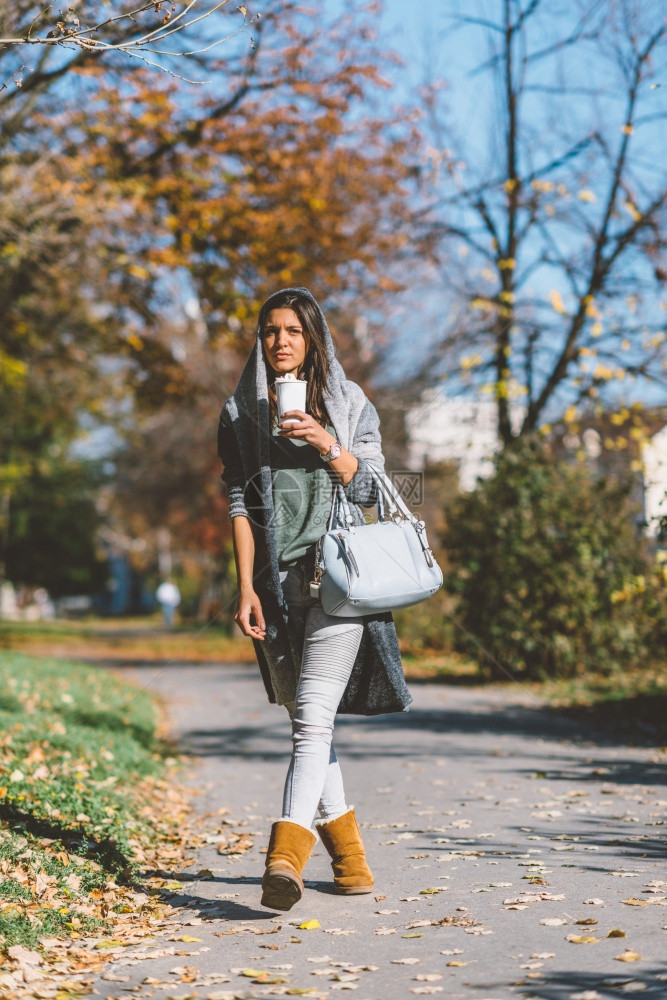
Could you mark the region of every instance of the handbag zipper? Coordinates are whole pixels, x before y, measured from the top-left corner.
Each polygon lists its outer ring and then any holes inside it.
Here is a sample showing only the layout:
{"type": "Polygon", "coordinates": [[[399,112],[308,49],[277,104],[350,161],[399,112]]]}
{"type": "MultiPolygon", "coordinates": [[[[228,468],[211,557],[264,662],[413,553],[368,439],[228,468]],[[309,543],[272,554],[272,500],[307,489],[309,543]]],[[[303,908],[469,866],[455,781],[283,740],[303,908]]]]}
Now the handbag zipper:
{"type": "Polygon", "coordinates": [[[360,572],[355,558],[352,552],[347,544],[344,536],[341,532],[337,532],[337,537],[342,541],[345,552],[354,569],[356,572],[357,576],[360,576],[360,572]]]}

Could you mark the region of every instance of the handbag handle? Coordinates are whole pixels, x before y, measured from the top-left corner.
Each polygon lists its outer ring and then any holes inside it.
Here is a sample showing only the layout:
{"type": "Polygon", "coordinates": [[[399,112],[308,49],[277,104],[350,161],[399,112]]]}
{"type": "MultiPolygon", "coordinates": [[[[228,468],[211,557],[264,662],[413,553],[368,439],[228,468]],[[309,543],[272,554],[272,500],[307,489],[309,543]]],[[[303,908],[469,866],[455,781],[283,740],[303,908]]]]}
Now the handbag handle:
{"type": "MultiPolygon", "coordinates": [[[[400,519],[410,521],[416,531],[426,560],[429,566],[434,566],[434,557],[426,539],[425,522],[414,515],[404,502],[388,476],[367,462],[368,468],[378,487],[377,493],[378,515],[379,519],[384,521],[385,505],[389,510],[391,519],[395,519],[399,512],[404,516],[400,519]]],[[[354,520],[342,483],[337,482],[332,492],[332,503],[326,529],[328,533],[332,528],[337,499],[341,502],[346,527],[353,528],[354,520]]],[[[322,535],[316,545],[314,583],[318,582],[324,568],[321,558],[322,535]]]]}
{"type": "MultiPolygon", "coordinates": [[[[418,520],[403,501],[395,487],[387,475],[374,467],[371,463],[366,463],[369,470],[378,487],[377,496],[378,516],[379,520],[387,520],[386,514],[388,510],[389,518],[394,519],[402,515],[405,519],[415,522],[418,520]]],[[[335,486],[332,496],[332,504],[327,525],[327,531],[331,530],[333,523],[333,518],[337,499],[341,503],[345,525],[352,525],[354,521],[343,486],[339,481],[335,486]]]]}

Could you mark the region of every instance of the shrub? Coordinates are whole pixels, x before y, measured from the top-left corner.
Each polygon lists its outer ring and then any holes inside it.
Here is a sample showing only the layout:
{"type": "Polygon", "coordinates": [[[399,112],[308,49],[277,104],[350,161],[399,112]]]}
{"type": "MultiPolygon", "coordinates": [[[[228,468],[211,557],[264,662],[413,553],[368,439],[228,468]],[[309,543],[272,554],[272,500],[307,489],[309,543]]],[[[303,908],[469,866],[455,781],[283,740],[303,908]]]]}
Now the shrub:
{"type": "Polygon", "coordinates": [[[645,576],[648,563],[635,527],[637,513],[631,500],[632,483],[593,477],[585,466],[552,459],[542,443],[534,440],[518,442],[499,457],[494,474],[472,493],[458,497],[449,511],[445,540],[451,567],[445,586],[458,597],[458,615],[463,628],[458,634],[456,646],[477,659],[483,672],[492,677],[569,677],[586,670],[609,671],[639,664],[649,653],[652,635],[647,603],[618,600],[630,581],[645,576]]]}

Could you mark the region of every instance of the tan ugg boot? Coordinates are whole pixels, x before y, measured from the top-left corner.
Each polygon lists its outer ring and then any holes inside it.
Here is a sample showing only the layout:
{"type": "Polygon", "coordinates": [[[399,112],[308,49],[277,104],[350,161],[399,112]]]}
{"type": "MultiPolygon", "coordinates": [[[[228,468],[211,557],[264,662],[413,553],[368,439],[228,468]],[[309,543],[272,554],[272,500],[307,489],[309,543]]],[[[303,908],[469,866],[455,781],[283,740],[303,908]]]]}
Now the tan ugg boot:
{"type": "Polygon", "coordinates": [[[361,894],[371,892],[373,887],[373,877],[366,861],[363,843],[354,811],[351,807],[346,813],[330,821],[316,824],[320,839],[331,857],[334,876],[334,892],[338,894],[361,894]]]}
{"type": "Polygon", "coordinates": [[[299,824],[286,820],[279,820],[272,825],[266,861],[266,866],[262,881],[263,893],[260,904],[273,909],[288,910],[300,899],[304,889],[301,874],[317,839],[314,833],[299,824]]]}

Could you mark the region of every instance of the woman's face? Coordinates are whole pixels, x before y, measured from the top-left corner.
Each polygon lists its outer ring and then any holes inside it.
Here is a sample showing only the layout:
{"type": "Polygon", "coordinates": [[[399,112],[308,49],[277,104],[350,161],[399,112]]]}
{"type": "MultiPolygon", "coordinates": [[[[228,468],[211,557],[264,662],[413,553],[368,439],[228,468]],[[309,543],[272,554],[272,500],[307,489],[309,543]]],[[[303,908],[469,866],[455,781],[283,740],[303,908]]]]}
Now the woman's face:
{"type": "Polygon", "coordinates": [[[298,377],[309,347],[309,339],[296,313],[291,308],[276,308],[268,314],[263,331],[262,341],[266,358],[274,371],[281,375],[291,373],[298,377]]]}

